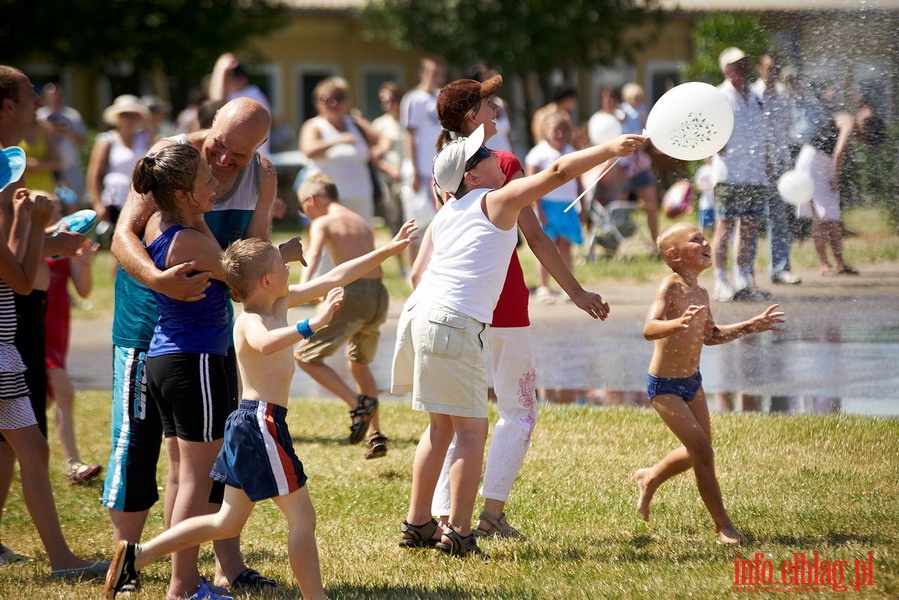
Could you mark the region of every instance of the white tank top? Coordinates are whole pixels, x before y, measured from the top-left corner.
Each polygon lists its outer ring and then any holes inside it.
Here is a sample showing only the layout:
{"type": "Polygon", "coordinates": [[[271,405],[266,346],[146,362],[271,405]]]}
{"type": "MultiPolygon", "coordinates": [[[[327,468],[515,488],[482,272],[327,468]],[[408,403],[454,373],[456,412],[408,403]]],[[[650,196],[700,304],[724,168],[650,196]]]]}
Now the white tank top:
{"type": "Polygon", "coordinates": [[[372,204],[373,187],[369,165],[369,148],[364,136],[351,117],[344,117],[345,131],[339,131],[323,117],[314,117],[312,121],[322,140],[326,141],[348,133],[352,134],[356,139],[353,144],[337,144],[327,149],[324,154],[312,159],[313,165],[310,174],[317,169],[332,178],[336,182],[342,204],[347,199],[363,199],[372,204]]]}
{"type": "Polygon", "coordinates": [[[144,131],[136,132],[133,143],[133,147],[129,147],[124,144],[116,131],[112,130],[97,135],[99,139],[104,139],[109,142],[108,165],[102,181],[101,202],[105,206],[123,207],[129,195],[133,172],[136,164],[146,153],[149,147],[149,135],[144,131]]]}
{"type": "Polygon", "coordinates": [[[504,230],[497,228],[485,215],[481,206],[484,195],[493,190],[479,189],[469,192],[461,198],[448,202],[437,214],[430,226],[432,230],[433,252],[427,268],[416,291],[416,296],[421,301],[446,306],[484,323],[491,323],[493,312],[503,287],[511,256],[517,242],[517,227],[504,230]]]}

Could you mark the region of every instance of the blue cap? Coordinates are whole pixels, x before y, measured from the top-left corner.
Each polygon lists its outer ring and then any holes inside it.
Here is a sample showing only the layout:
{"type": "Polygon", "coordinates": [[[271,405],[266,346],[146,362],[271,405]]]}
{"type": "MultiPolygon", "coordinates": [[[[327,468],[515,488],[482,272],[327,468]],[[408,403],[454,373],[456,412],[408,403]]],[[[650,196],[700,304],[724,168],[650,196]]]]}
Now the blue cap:
{"type": "Polygon", "coordinates": [[[26,155],[23,149],[17,146],[13,146],[0,150],[0,192],[6,189],[10,184],[18,181],[24,173],[26,164],[26,155]]]}

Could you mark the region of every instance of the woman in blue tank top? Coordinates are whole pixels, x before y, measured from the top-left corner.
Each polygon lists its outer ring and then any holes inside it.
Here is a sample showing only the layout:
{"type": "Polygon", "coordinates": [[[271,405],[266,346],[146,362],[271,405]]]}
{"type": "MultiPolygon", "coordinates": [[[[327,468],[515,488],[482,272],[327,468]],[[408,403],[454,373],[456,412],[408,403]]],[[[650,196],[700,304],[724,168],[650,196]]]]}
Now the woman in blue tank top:
{"type": "MultiPolygon", "coordinates": [[[[133,187],[140,194],[152,194],[159,210],[146,225],[144,244],[159,269],[189,261],[195,261],[197,270],[211,272],[212,279],[203,299],[195,302],[179,301],[153,291],[159,313],[146,364],[148,395],[158,406],[167,442],[170,468],[166,504],[172,506],[171,525],[208,511],[212,481],[209,474],[222,443],[225,421],[228,415],[230,392],[225,366],[229,336],[227,293],[220,264],[221,248],[203,218],[213,208],[216,182],[208,165],[197,150],[188,145],[175,145],[163,149],[140,160],[134,170],[133,187]]],[[[191,597],[205,582],[199,574],[197,565],[198,547],[173,554],[172,575],[167,597],[191,597]]]]}

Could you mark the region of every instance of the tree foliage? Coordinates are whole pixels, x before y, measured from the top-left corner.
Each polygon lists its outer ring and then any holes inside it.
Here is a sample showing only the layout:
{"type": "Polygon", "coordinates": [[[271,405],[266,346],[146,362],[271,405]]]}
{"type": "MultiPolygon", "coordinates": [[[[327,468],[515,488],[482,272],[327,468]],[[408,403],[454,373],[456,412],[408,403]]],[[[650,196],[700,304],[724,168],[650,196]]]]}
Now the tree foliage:
{"type": "Polygon", "coordinates": [[[637,28],[647,24],[658,23],[661,16],[655,0],[483,0],[375,0],[362,9],[362,18],[368,34],[377,39],[385,39],[401,50],[413,48],[444,55],[451,64],[464,64],[476,58],[485,59],[505,74],[546,74],[557,68],[565,69],[610,62],[617,57],[627,57],[657,31],[652,28],[640,35],[637,28]]]}
{"type": "Polygon", "coordinates": [[[210,69],[217,56],[225,50],[233,50],[254,36],[264,34],[277,26],[282,9],[273,0],[0,0],[0,55],[6,63],[19,63],[38,58],[62,66],[82,66],[108,70],[118,64],[129,63],[139,70],[148,71],[158,68],[170,76],[184,80],[197,80],[210,69]]]}
{"type": "Polygon", "coordinates": [[[715,85],[722,81],[722,75],[718,63],[718,55],[727,47],[736,46],[752,57],[758,57],[766,51],[776,50],[772,45],[760,15],[750,14],[717,13],[699,19],[694,23],[693,36],[694,59],[685,68],[685,78],[689,81],[701,81],[715,85]]]}

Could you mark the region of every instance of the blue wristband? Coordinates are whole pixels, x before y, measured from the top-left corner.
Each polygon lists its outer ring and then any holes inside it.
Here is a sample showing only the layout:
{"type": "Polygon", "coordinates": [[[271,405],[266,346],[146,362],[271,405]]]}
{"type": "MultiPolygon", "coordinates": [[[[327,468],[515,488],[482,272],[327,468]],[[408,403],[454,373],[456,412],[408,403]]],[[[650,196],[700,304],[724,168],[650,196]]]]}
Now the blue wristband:
{"type": "Polygon", "coordinates": [[[311,328],[309,324],[309,318],[296,322],[296,330],[301,334],[304,339],[307,339],[313,336],[315,332],[311,328]]]}

